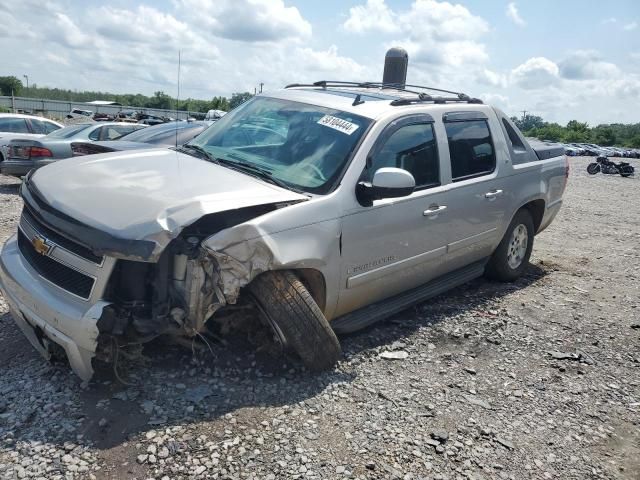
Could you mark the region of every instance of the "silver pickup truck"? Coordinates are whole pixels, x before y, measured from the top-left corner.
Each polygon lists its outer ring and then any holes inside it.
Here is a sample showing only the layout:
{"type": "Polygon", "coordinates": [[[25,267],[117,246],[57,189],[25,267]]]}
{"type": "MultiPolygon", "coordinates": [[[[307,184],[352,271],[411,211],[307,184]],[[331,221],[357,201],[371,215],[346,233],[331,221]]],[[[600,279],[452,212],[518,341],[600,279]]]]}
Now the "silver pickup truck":
{"type": "Polygon", "coordinates": [[[25,178],[21,191],[25,203],[18,231],[4,246],[0,260],[0,287],[15,320],[37,350],[48,358],[56,345],[63,348],[74,371],[84,380],[92,377],[94,359],[109,361],[122,349],[165,335],[192,337],[227,322],[234,307],[251,305],[282,348],[296,353],[309,369],[329,369],[342,355],[337,334],[358,330],[405,308],[482,275],[502,281],[516,280],[527,266],[535,236],[549,225],[560,209],[569,169],[562,149],[544,144],[532,147],[504,113],[466,95],[368,83],[318,82],[258,95],[220,119],[195,139],[179,149],[154,149],[71,158],[44,167],[25,178]]]}

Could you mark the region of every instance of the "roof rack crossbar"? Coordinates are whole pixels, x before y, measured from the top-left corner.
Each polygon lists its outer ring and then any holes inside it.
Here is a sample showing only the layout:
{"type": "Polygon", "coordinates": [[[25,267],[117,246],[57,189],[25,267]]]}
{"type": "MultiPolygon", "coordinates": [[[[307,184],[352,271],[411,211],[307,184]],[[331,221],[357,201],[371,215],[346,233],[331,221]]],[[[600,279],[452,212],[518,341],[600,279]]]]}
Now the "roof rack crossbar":
{"type": "Polygon", "coordinates": [[[464,93],[420,85],[406,84],[404,86],[394,83],[372,82],[354,82],[346,81],[320,80],[322,81],[317,81],[311,84],[291,84],[284,88],[288,88],[298,86],[320,86],[324,88],[331,85],[340,86],[369,87],[388,88],[400,91],[406,91],[412,93],[416,93],[406,88],[406,87],[419,88],[421,89],[435,91],[443,93],[447,93],[458,96],[462,95],[467,96],[464,93]]]}
{"type": "Polygon", "coordinates": [[[468,97],[470,98],[463,99],[456,97],[432,97],[428,100],[425,100],[417,98],[412,99],[410,98],[401,98],[390,101],[390,105],[395,106],[400,106],[421,103],[428,102],[432,102],[436,104],[443,104],[449,102],[465,102],[471,104],[483,104],[482,100],[475,98],[468,97]]]}
{"type": "Polygon", "coordinates": [[[443,103],[450,101],[465,101],[469,103],[483,103],[479,99],[471,97],[465,93],[417,85],[409,84],[404,85],[379,82],[359,82],[326,80],[322,80],[307,84],[300,84],[296,83],[288,85],[284,88],[307,87],[320,87],[324,89],[333,86],[337,87],[368,88],[382,88],[391,89],[400,92],[411,93],[417,95],[417,99],[400,98],[391,101],[391,105],[406,105],[414,103],[426,102],[443,103]],[[456,97],[435,97],[427,93],[413,90],[415,88],[454,95],[456,97]],[[405,88],[410,86],[411,89],[405,88]]]}

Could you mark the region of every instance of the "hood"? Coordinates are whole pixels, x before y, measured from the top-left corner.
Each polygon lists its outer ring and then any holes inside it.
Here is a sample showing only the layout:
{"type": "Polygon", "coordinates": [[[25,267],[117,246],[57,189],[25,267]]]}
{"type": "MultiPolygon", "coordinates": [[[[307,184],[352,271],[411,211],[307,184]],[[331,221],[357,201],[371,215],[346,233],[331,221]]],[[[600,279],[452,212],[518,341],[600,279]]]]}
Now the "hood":
{"type": "Polygon", "coordinates": [[[56,210],[80,222],[117,238],[132,240],[153,240],[161,249],[185,227],[207,214],[259,205],[306,200],[307,196],[290,191],[216,164],[168,149],[148,149],[75,157],[53,163],[36,171],[29,180],[43,200],[56,210]]]}

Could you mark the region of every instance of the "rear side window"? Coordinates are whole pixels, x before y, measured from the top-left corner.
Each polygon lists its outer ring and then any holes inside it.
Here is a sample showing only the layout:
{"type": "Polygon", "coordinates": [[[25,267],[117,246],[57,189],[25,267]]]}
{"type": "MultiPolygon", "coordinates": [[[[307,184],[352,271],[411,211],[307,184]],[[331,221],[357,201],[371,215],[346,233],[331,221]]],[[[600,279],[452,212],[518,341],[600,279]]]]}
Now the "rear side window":
{"type": "Polygon", "coordinates": [[[445,124],[448,140],[451,161],[452,181],[459,181],[492,173],[495,169],[496,160],[491,135],[486,120],[470,120],[466,121],[446,122],[445,124]]]}
{"type": "Polygon", "coordinates": [[[53,123],[48,122],[36,119],[30,119],[31,125],[34,133],[41,134],[48,134],[60,128],[53,123]]]}
{"type": "Polygon", "coordinates": [[[514,152],[525,152],[526,149],[520,138],[513,127],[511,125],[504,117],[502,120],[503,124],[513,148],[514,152]]]}
{"type": "Polygon", "coordinates": [[[46,134],[46,132],[44,126],[44,122],[40,121],[41,120],[30,119],[31,126],[34,134],[46,134]]]}
{"type": "Polygon", "coordinates": [[[415,180],[417,189],[440,185],[439,160],[432,123],[418,123],[403,126],[399,128],[391,135],[377,152],[372,155],[370,168],[368,170],[368,180],[371,181],[374,173],[380,168],[387,167],[393,167],[403,169],[411,173],[415,180]]]}
{"type": "Polygon", "coordinates": [[[48,134],[57,130],[61,128],[61,127],[53,123],[49,122],[43,122],[44,127],[45,129],[45,133],[48,134]]]}
{"type": "Polygon", "coordinates": [[[89,139],[96,141],[100,140],[102,133],[102,132],[105,127],[99,127],[92,131],[88,136],[89,139]]]}
{"type": "Polygon", "coordinates": [[[23,133],[30,133],[30,131],[25,120],[21,118],[0,118],[0,132],[23,133]]]}

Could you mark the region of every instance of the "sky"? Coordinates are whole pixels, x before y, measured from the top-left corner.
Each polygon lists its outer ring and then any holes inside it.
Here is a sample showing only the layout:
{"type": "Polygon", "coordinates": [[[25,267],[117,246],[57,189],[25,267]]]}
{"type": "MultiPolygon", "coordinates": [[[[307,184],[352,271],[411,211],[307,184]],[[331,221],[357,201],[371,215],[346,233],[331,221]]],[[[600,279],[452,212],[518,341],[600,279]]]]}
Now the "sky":
{"type": "Polygon", "coordinates": [[[597,123],[640,123],[640,0],[522,0],[514,2],[497,0],[464,0],[448,2],[433,0],[113,0],[3,0],[0,4],[0,76],[11,75],[42,86],[121,93],[153,94],[156,90],[177,96],[178,55],[181,51],[180,97],[205,99],[253,89],[263,82],[265,92],[288,84],[320,80],[381,81],[385,50],[396,45],[409,52],[408,82],[464,92],[499,107],[511,115],[521,116],[523,111],[563,124],[572,119],[597,123]]]}

